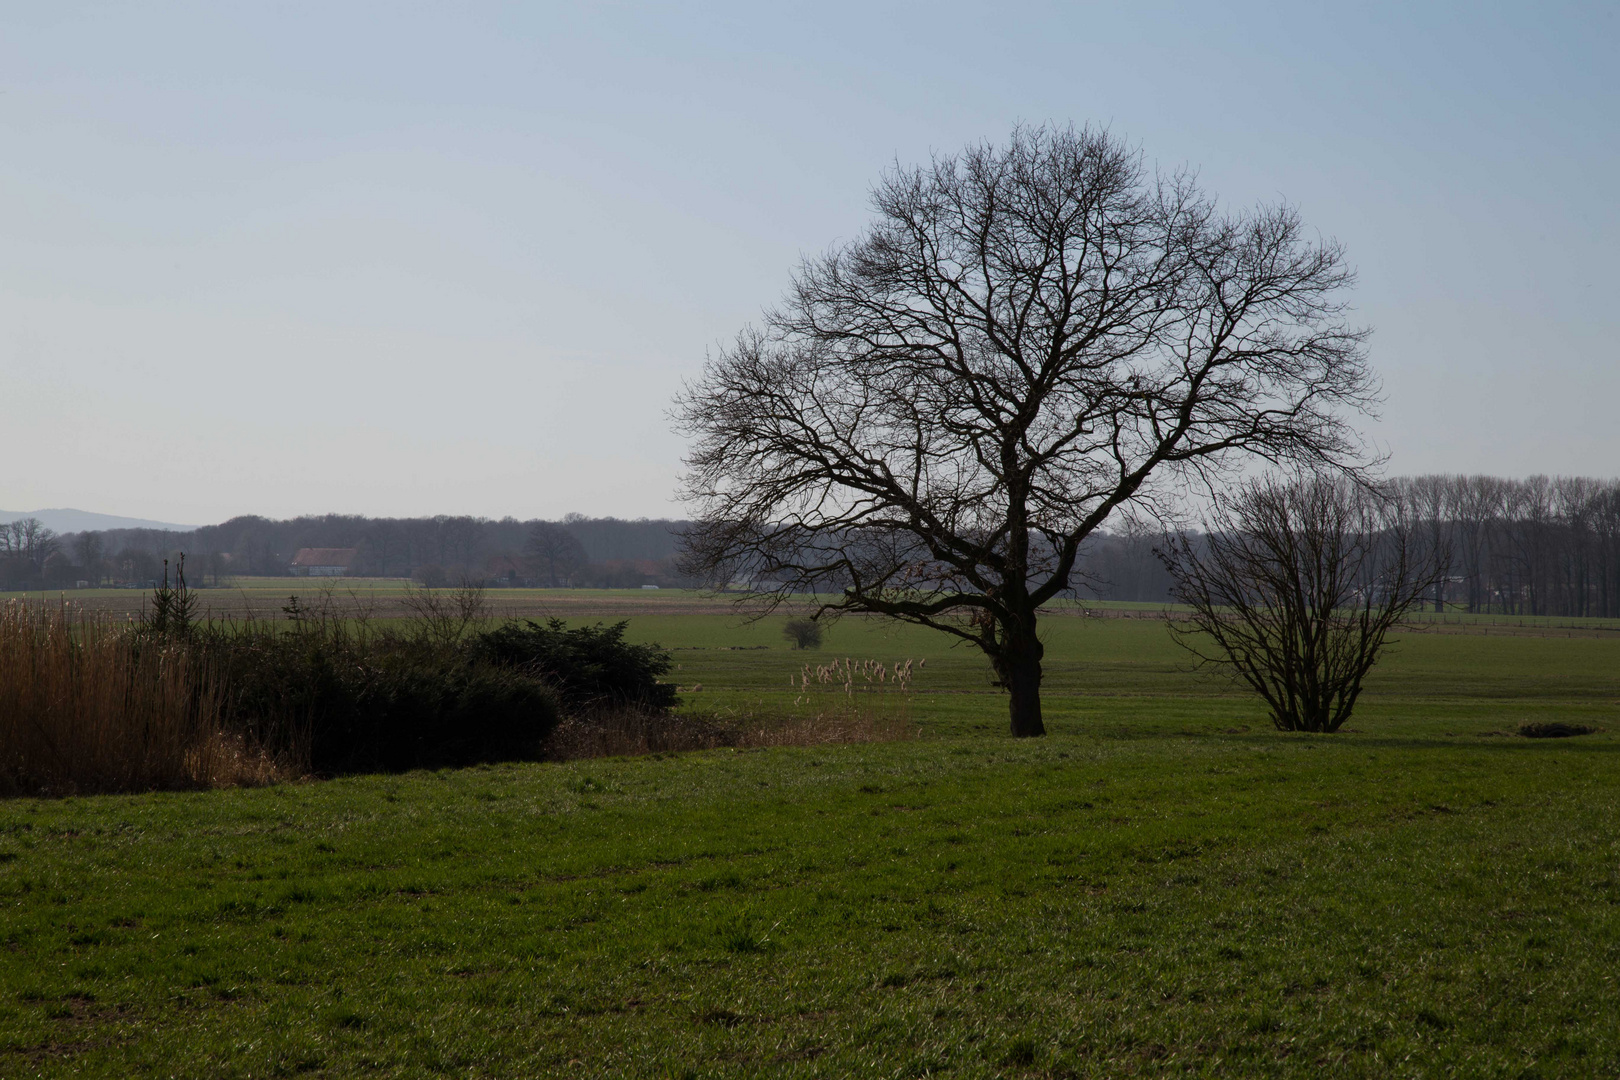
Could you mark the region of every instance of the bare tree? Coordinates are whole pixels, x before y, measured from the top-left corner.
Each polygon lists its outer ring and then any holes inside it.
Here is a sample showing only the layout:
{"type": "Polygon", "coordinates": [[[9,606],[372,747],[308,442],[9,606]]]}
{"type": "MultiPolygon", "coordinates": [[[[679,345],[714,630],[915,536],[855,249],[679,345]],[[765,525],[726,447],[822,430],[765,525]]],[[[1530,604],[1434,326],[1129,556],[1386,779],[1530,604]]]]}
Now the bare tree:
{"type": "Polygon", "coordinates": [[[0,527],[0,552],[24,559],[38,569],[58,549],[59,543],[56,533],[36,518],[30,517],[13,521],[0,527]]]}
{"type": "Polygon", "coordinates": [[[1490,574],[1491,550],[1498,527],[1498,512],[1503,500],[1502,492],[1505,482],[1492,477],[1481,476],[1451,477],[1453,494],[1450,502],[1455,541],[1454,555],[1465,585],[1467,611],[1472,612],[1486,611],[1490,606],[1490,574]]]}
{"type": "Polygon", "coordinates": [[[78,535],[73,542],[73,548],[78,564],[87,578],[94,584],[99,584],[103,573],[104,551],[104,541],[98,533],[86,531],[78,535]]]}
{"type": "Polygon", "coordinates": [[[1598,579],[1596,603],[1598,613],[1606,617],[1620,617],[1620,482],[1611,482],[1602,488],[1594,500],[1593,514],[1598,554],[1598,579]]]}
{"type": "Polygon", "coordinates": [[[372,571],[378,576],[387,577],[391,561],[399,555],[401,546],[398,526],[393,520],[383,519],[372,524],[361,539],[360,544],[370,558],[372,571]]]}
{"type": "Polygon", "coordinates": [[[820,649],[824,639],[824,630],[822,624],[813,618],[797,617],[788,619],[783,628],[783,634],[793,645],[797,649],[820,649]]]}
{"type": "Polygon", "coordinates": [[[490,620],[490,609],[484,585],[464,579],[459,586],[449,591],[426,587],[407,589],[401,601],[415,619],[415,632],[424,638],[446,647],[456,644],[469,634],[485,629],[490,620]]]}
{"type": "Polygon", "coordinates": [[[562,526],[550,522],[536,521],[531,528],[524,546],[524,554],[547,584],[554,588],[567,581],[587,560],[583,546],[575,536],[562,526]]]}
{"type": "MultiPolygon", "coordinates": [[[[1450,516],[1453,486],[1449,476],[1430,474],[1395,480],[1388,485],[1391,495],[1402,503],[1404,515],[1433,549],[1437,551],[1446,546],[1451,526],[1450,516]]],[[[1433,595],[1433,612],[1442,613],[1445,609],[1447,579],[1443,577],[1436,580],[1433,595]]]]}
{"type": "Polygon", "coordinates": [[[1389,631],[1446,575],[1445,554],[1414,534],[1400,501],[1337,477],[1252,480],[1221,500],[1202,536],[1173,535],[1160,552],[1177,583],[1175,598],[1190,606],[1192,614],[1171,624],[1179,642],[1203,663],[1226,667],[1265,700],[1278,730],[1334,732],[1348,719],[1389,631]]]}
{"type": "Polygon", "coordinates": [[[1040,606],[1069,589],[1080,544],[1124,504],[1156,498],[1167,483],[1209,478],[1244,454],[1327,467],[1351,467],[1361,448],[1340,413],[1370,407],[1375,392],[1359,330],[1344,325],[1340,291],[1352,278],[1337,244],[1313,239],[1286,205],[1222,215],[1189,174],[1153,175],[1137,153],[1103,130],[1016,129],[1005,146],[982,145],[918,168],[896,168],[873,191],[876,220],[858,239],[802,264],[783,306],[720,352],[676,402],[679,428],[693,439],[683,490],[699,519],[683,539],[684,569],[715,583],[740,583],[767,609],[796,591],[837,590],[818,612],[870,612],[936,628],[983,649],[1009,698],[1013,735],[1042,735],[1040,606]]]}

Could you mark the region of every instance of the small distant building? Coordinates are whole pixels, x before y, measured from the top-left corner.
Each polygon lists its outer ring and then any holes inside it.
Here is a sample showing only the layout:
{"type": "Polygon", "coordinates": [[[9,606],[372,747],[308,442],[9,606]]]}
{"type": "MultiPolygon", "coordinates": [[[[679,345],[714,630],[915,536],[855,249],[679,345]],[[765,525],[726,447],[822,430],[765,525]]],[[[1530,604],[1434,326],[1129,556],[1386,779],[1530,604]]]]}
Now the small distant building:
{"type": "Polygon", "coordinates": [[[523,566],[517,560],[505,555],[492,556],[486,563],[485,570],[487,578],[495,582],[508,586],[527,583],[527,575],[523,566]]]}
{"type": "Polygon", "coordinates": [[[291,562],[291,571],[295,576],[318,577],[338,577],[347,575],[358,549],[314,548],[303,548],[298,551],[291,562]]]}

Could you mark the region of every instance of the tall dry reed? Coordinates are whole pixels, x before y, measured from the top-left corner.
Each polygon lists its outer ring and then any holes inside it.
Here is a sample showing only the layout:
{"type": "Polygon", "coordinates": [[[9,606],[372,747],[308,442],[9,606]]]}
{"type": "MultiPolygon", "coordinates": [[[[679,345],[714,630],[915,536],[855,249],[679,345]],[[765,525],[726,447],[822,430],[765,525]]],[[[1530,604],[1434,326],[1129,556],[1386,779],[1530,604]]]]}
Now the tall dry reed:
{"type": "Polygon", "coordinates": [[[222,727],[222,688],[184,639],[144,634],[132,623],[59,606],[39,607],[12,600],[0,608],[0,794],[59,794],[220,786],[269,782],[283,773],[280,765],[241,736],[222,727]]]}
{"type": "MultiPolygon", "coordinates": [[[[891,665],[875,659],[845,658],[824,665],[804,664],[798,676],[789,676],[789,686],[796,691],[789,727],[835,731],[844,729],[888,733],[912,731],[911,710],[911,689],[916,675],[926,664],[926,659],[895,661],[891,665]]],[[[887,733],[872,738],[907,737],[887,733]]],[[[871,741],[851,738],[839,741],[871,741]]]]}

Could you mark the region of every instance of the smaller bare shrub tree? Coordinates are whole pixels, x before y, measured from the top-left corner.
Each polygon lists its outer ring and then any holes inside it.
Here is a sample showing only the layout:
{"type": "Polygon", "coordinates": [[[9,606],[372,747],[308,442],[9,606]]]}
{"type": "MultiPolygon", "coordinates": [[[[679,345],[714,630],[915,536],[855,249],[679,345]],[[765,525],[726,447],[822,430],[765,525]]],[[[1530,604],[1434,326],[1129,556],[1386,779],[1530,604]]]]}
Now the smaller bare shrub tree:
{"type": "Polygon", "coordinates": [[[486,627],[490,619],[488,599],[484,585],[464,579],[460,586],[448,591],[422,587],[405,591],[402,603],[415,619],[417,634],[445,648],[451,648],[470,634],[477,633],[486,627]]]}
{"type": "Polygon", "coordinates": [[[783,628],[783,635],[798,649],[818,649],[822,645],[824,634],[822,624],[813,618],[803,617],[797,617],[788,619],[783,628]]]}
{"type": "Polygon", "coordinates": [[[1447,552],[1415,543],[1398,502],[1338,477],[1303,476],[1250,481],[1220,501],[1201,535],[1171,535],[1158,552],[1175,581],[1174,596],[1192,610],[1170,624],[1178,642],[1202,663],[1226,668],[1265,700],[1276,728],[1286,731],[1334,732],[1346,722],[1391,629],[1444,577],[1447,552]]]}

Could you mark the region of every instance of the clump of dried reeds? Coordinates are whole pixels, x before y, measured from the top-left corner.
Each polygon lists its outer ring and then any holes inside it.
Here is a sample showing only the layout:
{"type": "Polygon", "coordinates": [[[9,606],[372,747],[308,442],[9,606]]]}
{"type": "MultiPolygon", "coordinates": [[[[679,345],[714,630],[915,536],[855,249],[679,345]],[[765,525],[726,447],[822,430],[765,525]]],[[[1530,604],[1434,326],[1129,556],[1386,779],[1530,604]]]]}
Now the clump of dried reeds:
{"type": "Polygon", "coordinates": [[[185,640],[143,633],[137,624],[73,610],[67,606],[32,607],[13,600],[0,607],[0,793],[62,794],[95,791],[121,791],[265,783],[282,775],[282,765],[240,736],[221,728],[222,689],[185,640]]]}
{"type": "MultiPolygon", "coordinates": [[[[852,701],[858,692],[867,694],[887,692],[900,695],[906,702],[913,678],[914,660],[908,659],[888,664],[872,659],[856,660],[846,657],[824,665],[804,664],[798,677],[790,677],[790,685],[801,690],[801,703],[815,690],[838,689],[852,701]]],[[[915,662],[919,670],[927,664],[925,659],[915,662]]]]}
{"type": "Polygon", "coordinates": [[[920,670],[927,662],[907,659],[889,664],[873,659],[858,660],[846,657],[821,665],[804,664],[798,676],[789,678],[790,686],[797,691],[793,704],[797,723],[834,730],[847,726],[856,729],[894,730],[910,727],[911,688],[915,669],[920,670]]]}

